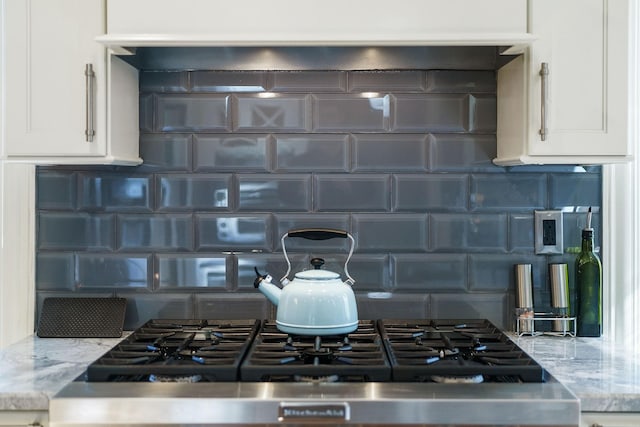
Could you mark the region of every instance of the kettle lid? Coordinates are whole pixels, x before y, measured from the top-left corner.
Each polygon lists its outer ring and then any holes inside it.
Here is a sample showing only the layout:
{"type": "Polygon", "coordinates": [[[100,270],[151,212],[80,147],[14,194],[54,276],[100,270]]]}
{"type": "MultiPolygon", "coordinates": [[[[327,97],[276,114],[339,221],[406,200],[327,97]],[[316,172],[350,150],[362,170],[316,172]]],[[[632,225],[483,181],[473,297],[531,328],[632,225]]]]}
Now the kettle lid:
{"type": "Polygon", "coordinates": [[[340,278],[340,276],[338,273],[326,270],[314,269],[310,269],[312,270],[307,270],[299,272],[295,274],[295,278],[306,280],[332,280],[340,278]]]}

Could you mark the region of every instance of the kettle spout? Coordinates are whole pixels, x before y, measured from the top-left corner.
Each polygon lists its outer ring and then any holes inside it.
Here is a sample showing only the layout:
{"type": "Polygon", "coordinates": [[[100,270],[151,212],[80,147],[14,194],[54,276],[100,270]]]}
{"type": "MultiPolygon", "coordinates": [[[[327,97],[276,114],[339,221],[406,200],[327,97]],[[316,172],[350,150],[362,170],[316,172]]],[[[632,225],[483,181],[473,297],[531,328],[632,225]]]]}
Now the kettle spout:
{"type": "Polygon", "coordinates": [[[271,302],[276,306],[278,306],[282,290],[271,282],[272,278],[269,274],[261,275],[256,267],[254,267],[255,272],[257,277],[254,281],[254,287],[256,288],[267,297],[267,299],[271,302]]]}

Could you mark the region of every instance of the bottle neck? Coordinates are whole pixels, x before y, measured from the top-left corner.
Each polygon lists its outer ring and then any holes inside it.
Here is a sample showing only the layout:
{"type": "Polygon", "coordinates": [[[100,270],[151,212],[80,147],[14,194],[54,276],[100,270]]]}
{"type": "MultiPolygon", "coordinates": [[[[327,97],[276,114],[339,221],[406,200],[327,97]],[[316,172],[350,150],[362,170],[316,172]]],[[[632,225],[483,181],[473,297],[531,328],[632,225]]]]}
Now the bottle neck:
{"type": "Polygon", "coordinates": [[[593,232],[590,230],[583,230],[582,237],[582,244],[581,248],[582,252],[593,252],[594,241],[593,236],[593,232]]]}

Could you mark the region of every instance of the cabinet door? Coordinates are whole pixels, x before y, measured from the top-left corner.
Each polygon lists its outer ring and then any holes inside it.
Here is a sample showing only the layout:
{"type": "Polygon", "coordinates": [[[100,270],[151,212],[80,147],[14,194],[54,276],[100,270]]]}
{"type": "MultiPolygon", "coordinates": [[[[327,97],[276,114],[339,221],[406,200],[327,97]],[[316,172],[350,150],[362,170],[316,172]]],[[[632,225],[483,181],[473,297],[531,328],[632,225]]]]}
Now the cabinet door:
{"type": "Polygon", "coordinates": [[[605,161],[607,156],[625,156],[629,153],[628,136],[628,42],[629,17],[627,1],[592,0],[536,0],[529,3],[529,16],[530,32],[539,37],[532,45],[529,67],[530,92],[529,129],[529,154],[533,156],[567,156],[567,163],[572,163],[571,156],[591,156],[602,157],[605,161]],[[542,124],[542,63],[548,63],[546,111],[547,125],[542,124]],[[546,133],[544,141],[539,130],[546,126],[546,133]]]}
{"type": "Polygon", "coordinates": [[[6,125],[5,154],[8,158],[58,156],[104,156],[106,151],[106,53],[104,48],[94,40],[96,36],[104,33],[104,0],[5,0],[6,102],[6,125]],[[87,112],[93,114],[95,133],[92,142],[86,140],[87,112]],[[95,76],[92,87],[86,84],[85,65],[91,63],[95,76]],[[88,105],[87,99],[94,101],[88,105]]]}
{"type": "Polygon", "coordinates": [[[499,165],[535,164],[601,164],[627,162],[630,158],[629,117],[629,62],[630,28],[629,5],[627,1],[590,0],[537,0],[529,2],[529,30],[536,39],[521,56],[507,64],[498,71],[497,126],[497,158],[493,161],[499,165]],[[542,63],[547,64],[548,74],[541,75],[542,63]],[[544,139],[541,133],[542,128],[546,128],[544,139]]]}

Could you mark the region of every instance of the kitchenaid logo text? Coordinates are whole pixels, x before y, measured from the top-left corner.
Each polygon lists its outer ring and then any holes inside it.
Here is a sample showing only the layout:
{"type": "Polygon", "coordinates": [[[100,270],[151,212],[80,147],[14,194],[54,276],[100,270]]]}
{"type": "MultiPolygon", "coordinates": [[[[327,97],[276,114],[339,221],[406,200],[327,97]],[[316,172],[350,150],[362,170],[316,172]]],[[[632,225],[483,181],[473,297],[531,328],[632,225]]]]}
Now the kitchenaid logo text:
{"type": "Polygon", "coordinates": [[[279,420],[281,421],[287,419],[298,418],[311,419],[315,418],[322,419],[326,419],[326,418],[347,420],[349,413],[347,404],[329,405],[310,405],[292,404],[288,405],[282,404],[279,409],[279,420]]]}

